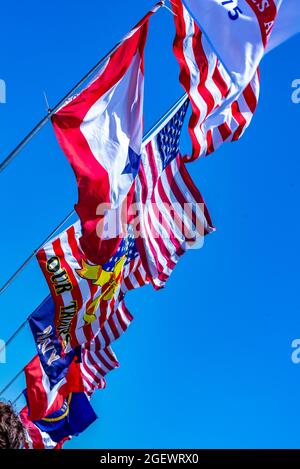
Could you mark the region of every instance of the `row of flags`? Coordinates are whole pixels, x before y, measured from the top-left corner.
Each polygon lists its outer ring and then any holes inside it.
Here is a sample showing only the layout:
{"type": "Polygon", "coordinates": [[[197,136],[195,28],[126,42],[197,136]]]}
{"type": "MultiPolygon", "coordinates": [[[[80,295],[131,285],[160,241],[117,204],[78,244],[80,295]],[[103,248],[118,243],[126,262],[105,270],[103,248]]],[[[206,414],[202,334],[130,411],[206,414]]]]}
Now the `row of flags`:
{"type": "MultiPolygon", "coordinates": [[[[203,244],[204,236],[215,230],[204,200],[187,169],[187,163],[213,152],[224,142],[238,140],[250,123],[258,103],[259,89],[259,66],[281,6],[289,3],[296,8],[294,16],[300,13],[299,3],[277,0],[172,0],[175,26],[174,52],[180,67],[180,81],[186,94],[168,114],[147,140],[143,142],[144,51],[150,17],[165,3],[160,1],[125,38],[90,84],[61,107],[53,117],[53,125],[59,143],[74,170],[78,186],[78,202],[76,208],[79,220],[45,244],[37,254],[37,260],[51,293],[30,316],[29,323],[38,352],[25,368],[26,386],[24,393],[27,404],[20,414],[28,433],[27,448],[60,448],[64,442],[86,429],[97,418],[90,401],[94,392],[106,386],[105,375],[120,365],[111,346],[127,329],[133,319],[125,304],[127,292],[148,284],[157,289],[163,288],[179,259],[187,250],[203,244]],[[180,135],[189,104],[192,110],[189,126],[193,154],[182,156],[179,147],[180,135]]],[[[290,36],[285,10],[283,27],[277,26],[275,43],[290,36]]],[[[300,30],[298,25],[290,33],[300,30]]]]}

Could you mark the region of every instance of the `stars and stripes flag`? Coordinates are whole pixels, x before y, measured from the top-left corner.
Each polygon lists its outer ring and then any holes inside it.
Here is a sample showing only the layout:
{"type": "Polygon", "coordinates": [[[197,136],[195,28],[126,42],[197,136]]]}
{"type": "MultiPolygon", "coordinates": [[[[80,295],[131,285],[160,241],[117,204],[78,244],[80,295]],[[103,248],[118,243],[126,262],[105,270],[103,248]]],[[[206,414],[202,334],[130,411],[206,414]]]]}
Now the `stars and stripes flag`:
{"type": "Polygon", "coordinates": [[[107,234],[106,239],[102,236],[103,226],[116,213],[122,212],[122,203],[132,196],[130,190],[138,169],[141,150],[143,131],[144,58],[144,49],[147,36],[149,18],[161,7],[163,2],[159,2],[138,24],[125,38],[117,49],[110,57],[92,82],[78,94],[65,103],[53,116],[52,121],[59,144],[67,157],[76,175],[79,195],[78,202],[75,207],[82,224],[82,233],[81,246],[88,259],[96,264],[102,264],[108,260],[116,250],[121,238],[122,226],[114,227],[113,232],[107,234]]]}
{"type": "MultiPolygon", "coordinates": [[[[257,106],[260,86],[258,70],[254,70],[246,86],[240,89],[233,81],[231,75],[218,56],[211,42],[211,38],[206,36],[180,0],[172,0],[176,30],[176,34],[174,42],[174,52],[180,65],[180,82],[190,98],[192,109],[192,115],[189,122],[189,128],[192,144],[192,155],[184,157],[186,161],[191,161],[201,156],[205,156],[215,151],[223,142],[238,140],[243,134],[250,123],[257,106]]],[[[222,29],[222,22],[218,23],[214,17],[212,17],[220,38],[223,38],[222,29]]],[[[204,22],[205,14],[201,24],[204,22]]],[[[206,4],[211,4],[208,0],[206,4]]],[[[234,46],[231,50],[236,50],[234,46]]]]}
{"type": "Polygon", "coordinates": [[[188,105],[188,97],[183,97],[153,134],[150,141],[146,141],[143,150],[139,172],[136,180],[135,195],[135,212],[137,213],[135,230],[136,244],[140,254],[142,262],[147,274],[155,288],[162,288],[165,284],[180,257],[188,248],[195,247],[195,243],[203,243],[203,236],[214,229],[206,206],[202,197],[191,178],[179,153],[179,142],[181,130],[188,105]]]}

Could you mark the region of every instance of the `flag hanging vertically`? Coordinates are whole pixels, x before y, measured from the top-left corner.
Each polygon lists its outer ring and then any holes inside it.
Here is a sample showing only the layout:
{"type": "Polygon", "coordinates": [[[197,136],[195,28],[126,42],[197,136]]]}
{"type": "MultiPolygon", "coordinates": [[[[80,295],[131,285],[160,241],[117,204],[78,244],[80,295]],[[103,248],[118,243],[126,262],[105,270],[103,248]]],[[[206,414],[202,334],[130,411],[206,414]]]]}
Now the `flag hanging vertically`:
{"type": "MultiPolygon", "coordinates": [[[[259,94],[259,71],[252,70],[252,74],[246,86],[237,85],[216,53],[211,43],[211,39],[206,36],[180,0],[172,1],[176,31],[174,43],[174,52],[180,65],[180,82],[190,98],[192,109],[192,115],[189,122],[189,130],[192,142],[192,156],[185,156],[186,162],[214,152],[223,142],[238,140],[242,135],[250,123],[257,106],[259,94]]],[[[222,36],[222,22],[217,27],[218,23],[214,20],[220,39],[222,36]]],[[[205,3],[210,5],[210,0],[205,3]]],[[[243,61],[248,60],[244,56],[243,61]]]]}
{"type": "Polygon", "coordinates": [[[207,208],[201,195],[192,180],[179,153],[179,139],[188,104],[188,98],[184,97],[178,104],[152,136],[150,141],[146,142],[142,153],[140,169],[136,180],[135,197],[135,210],[138,214],[135,229],[136,244],[141,256],[141,260],[148,276],[155,288],[163,287],[182,254],[190,247],[194,246],[196,242],[203,241],[203,236],[214,230],[207,208]]]}
{"type": "Polygon", "coordinates": [[[122,211],[122,202],[132,195],[131,188],[139,167],[143,130],[144,58],[144,49],[147,35],[149,18],[163,3],[159,2],[138,24],[126,37],[118,48],[111,56],[96,77],[83,91],[73,97],[56,112],[52,119],[56,136],[76,175],[79,195],[76,207],[82,226],[81,246],[88,259],[95,264],[103,264],[114,254],[122,236],[121,220],[116,226],[109,219],[122,211]],[[104,240],[103,233],[105,223],[111,224],[104,240]]]}

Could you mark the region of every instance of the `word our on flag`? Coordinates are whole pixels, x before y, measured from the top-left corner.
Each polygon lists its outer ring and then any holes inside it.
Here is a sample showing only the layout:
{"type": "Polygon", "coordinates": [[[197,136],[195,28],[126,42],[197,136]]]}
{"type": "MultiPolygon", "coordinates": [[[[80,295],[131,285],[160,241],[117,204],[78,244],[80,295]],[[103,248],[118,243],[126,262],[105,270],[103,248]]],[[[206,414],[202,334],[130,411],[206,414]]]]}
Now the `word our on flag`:
{"type": "Polygon", "coordinates": [[[121,236],[114,236],[105,240],[97,232],[110,216],[110,212],[120,211],[124,200],[132,197],[131,188],[139,167],[143,130],[144,61],[144,51],[147,35],[149,18],[161,5],[161,1],[153,10],[148,13],[126,37],[91,83],[77,95],[73,97],[56,112],[52,118],[53,125],[59,144],[67,157],[76,175],[79,195],[76,209],[82,224],[82,234],[81,245],[88,259],[96,264],[103,264],[112,256],[120,242],[121,236]]]}
{"type": "Polygon", "coordinates": [[[27,395],[31,411],[30,418],[39,419],[60,408],[67,395],[72,392],[84,392],[90,396],[97,389],[102,389],[106,386],[105,375],[110,371],[119,366],[117,359],[110,345],[122,335],[130,324],[133,319],[122,300],[117,310],[104,324],[102,329],[94,340],[67,353],[63,351],[59,340],[56,335],[54,325],[54,315],[55,305],[50,295],[29,317],[29,322],[37,348],[38,355],[33,358],[25,368],[25,373],[27,385],[27,395]]]}
{"type": "Polygon", "coordinates": [[[145,142],[140,168],[136,181],[135,196],[135,201],[138,212],[137,223],[135,227],[136,234],[136,243],[146,272],[155,288],[163,288],[180,257],[185,251],[201,241],[203,244],[203,236],[214,230],[207,208],[201,195],[192,180],[179,153],[179,141],[182,127],[188,104],[188,98],[184,98],[173,111],[160,126],[149,142],[145,142]]]}
{"type": "Polygon", "coordinates": [[[117,313],[119,306],[122,310],[122,301],[126,291],[149,283],[146,273],[135,245],[134,236],[130,227],[126,237],[122,239],[117,251],[108,262],[102,265],[91,264],[81,249],[80,243],[81,235],[81,226],[79,221],[70,227],[44,245],[42,249],[37,253],[37,259],[48,284],[55,306],[54,322],[55,330],[65,353],[78,346],[92,341],[104,327],[107,320],[117,313]]]}
{"type": "MultiPolygon", "coordinates": [[[[24,425],[27,430],[27,447],[37,449],[58,449],[62,447],[62,444],[72,436],[76,436],[81,433],[95,421],[97,417],[85,393],[72,393],[67,396],[60,408],[42,419],[33,421],[29,419],[30,409],[30,403],[27,401],[27,406],[21,411],[20,415],[24,425]]],[[[27,393],[24,391],[25,397],[27,393]]]]}
{"type": "Polygon", "coordinates": [[[257,69],[262,58],[275,22],[278,10],[282,4],[283,0],[183,0],[184,3],[191,15],[208,39],[212,47],[228,73],[233,83],[240,89],[245,88],[251,80],[257,69]]]}
{"type": "Polygon", "coordinates": [[[257,70],[250,82],[245,88],[241,89],[237,96],[231,91],[237,89],[228,73],[212,47],[210,42],[198,26],[193,18],[180,0],[173,0],[174,19],[176,28],[176,33],[174,41],[174,52],[180,66],[180,82],[190,98],[192,109],[192,115],[189,122],[189,131],[192,142],[192,155],[185,157],[186,161],[191,161],[201,156],[205,156],[215,151],[223,142],[238,140],[243,134],[250,123],[257,106],[260,86],[259,79],[259,71],[257,70]]]}

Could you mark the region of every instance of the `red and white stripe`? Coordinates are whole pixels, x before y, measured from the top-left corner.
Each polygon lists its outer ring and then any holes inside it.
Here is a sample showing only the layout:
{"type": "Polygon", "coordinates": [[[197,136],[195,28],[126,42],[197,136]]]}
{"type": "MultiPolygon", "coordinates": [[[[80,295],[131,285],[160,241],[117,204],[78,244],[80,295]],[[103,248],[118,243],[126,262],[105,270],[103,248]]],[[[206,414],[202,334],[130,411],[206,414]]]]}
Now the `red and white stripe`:
{"type": "Polygon", "coordinates": [[[144,275],[148,276],[155,288],[162,288],[169,277],[180,257],[185,251],[201,238],[203,241],[203,235],[213,230],[212,223],[203,198],[190,177],[180,155],[163,169],[155,136],[146,146],[142,154],[141,164],[136,183],[136,202],[139,208],[139,223],[136,241],[141,257],[145,271],[144,275]],[[196,226],[198,231],[194,232],[196,226]]]}
{"type": "Polygon", "coordinates": [[[116,312],[111,315],[104,324],[99,333],[92,341],[82,346],[82,358],[81,369],[85,390],[90,395],[93,393],[95,389],[102,389],[107,385],[104,378],[106,374],[119,366],[118,361],[110,345],[124,333],[133,320],[132,316],[126,307],[124,301],[121,302],[116,312]]]}
{"type": "Polygon", "coordinates": [[[239,139],[249,125],[256,109],[259,95],[259,74],[258,69],[249,84],[241,90],[233,83],[232,79],[207,39],[180,0],[175,0],[172,4],[175,15],[176,35],[174,42],[174,51],[180,66],[180,81],[189,96],[192,107],[192,114],[189,124],[189,129],[193,148],[192,157],[184,157],[187,162],[214,152],[224,141],[233,141],[239,139]]]}
{"type": "Polygon", "coordinates": [[[59,144],[67,157],[76,175],[79,195],[76,209],[82,224],[82,233],[81,246],[88,259],[96,264],[103,264],[110,259],[116,250],[120,241],[117,233],[110,234],[108,239],[98,235],[101,227],[113,214],[117,213],[130,195],[130,191],[135,177],[127,168],[130,161],[129,156],[132,152],[138,156],[141,151],[143,131],[144,67],[144,50],[150,17],[163,5],[160,1],[121,42],[118,48],[113,52],[97,75],[88,86],[67,101],[52,117],[54,128],[59,144]]]}
{"type": "Polygon", "coordinates": [[[134,289],[139,288],[150,283],[150,280],[144,267],[140,256],[136,256],[130,263],[124,266],[124,276],[121,285],[121,293],[125,296],[126,292],[134,289]]]}
{"type": "MultiPolygon", "coordinates": [[[[88,340],[92,340],[99,330],[99,321],[94,321],[98,324],[86,324],[83,317],[87,309],[91,303],[101,292],[101,287],[93,284],[89,281],[79,276],[76,270],[82,269],[82,260],[86,259],[79,245],[79,240],[81,233],[80,223],[79,221],[58,235],[57,237],[50,241],[38,252],[37,257],[39,264],[45,276],[55,303],[55,325],[59,329],[60,319],[60,311],[61,307],[69,307],[75,300],[78,310],[70,324],[71,342],[66,350],[73,348],[84,343],[88,340]],[[72,284],[72,289],[69,291],[65,291],[60,294],[56,294],[53,283],[51,280],[52,275],[47,269],[47,261],[54,256],[58,257],[62,267],[67,273],[69,280],[72,284]]],[[[109,302],[104,302],[106,307],[110,307],[109,302]]],[[[100,317],[100,309],[96,312],[100,317]]]]}
{"type": "Polygon", "coordinates": [[[37,420],[46,416],[60,409],[65,399],[70,392],[85,392],[90,396],[97,389],[103,389],[106,385],[104,377],[110,371],[119,366],[116,356],[111,348],[111,344],[121,336],[127,329],[133,320],[132,316],[126,307],[124,300],[121,300],[117,310],[104,322],[103,326],[96,337],[90,342],[81,346],[81,359],[80,363],[75,360],[71,363],[66,377],[61,379],[55,387],[51,388],[50,383],[37,354],[25,368],[26,384],[32,419],[37,420]]]}
{"type": "Polygon", "coordinates": [[[110,371],[120,366],[112,349],[108,347],[102,350],[95,347],[94,349],[83,347],[82,350],[82,361],[81,365],[82,377],[84,384],[84,388],[86,393],[91,396],[96,389],[104,389],[106,386],[105,375],[110,371]]]}

